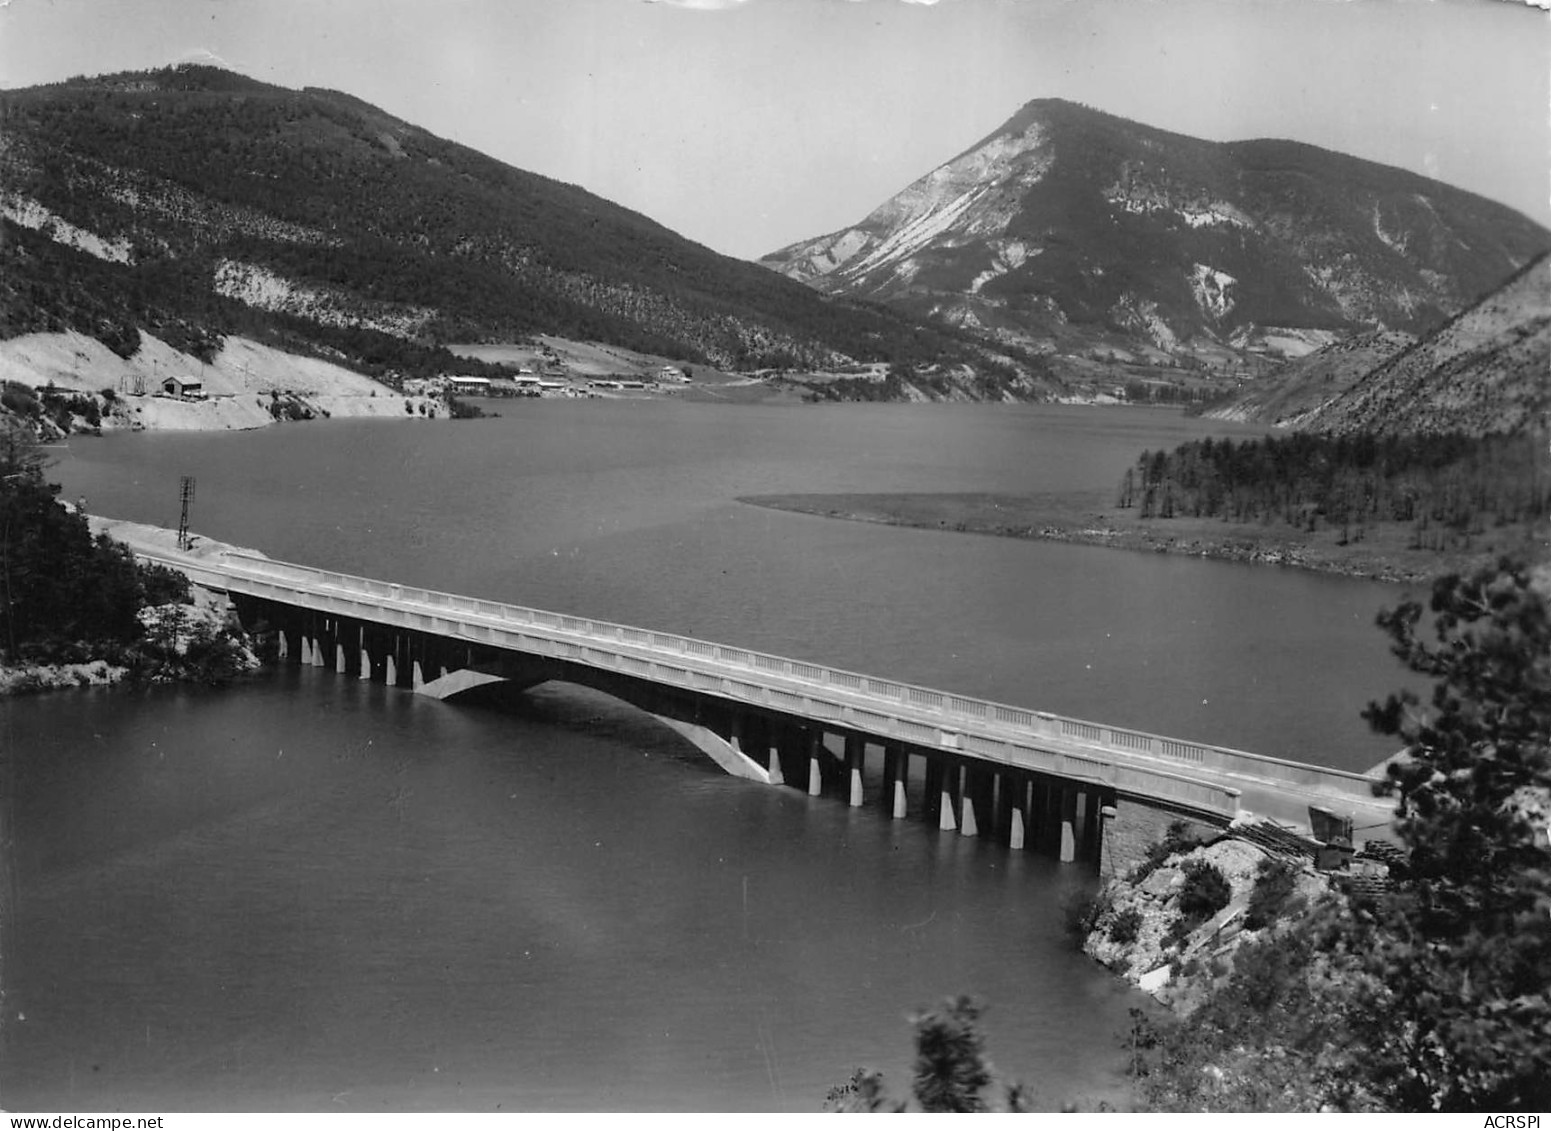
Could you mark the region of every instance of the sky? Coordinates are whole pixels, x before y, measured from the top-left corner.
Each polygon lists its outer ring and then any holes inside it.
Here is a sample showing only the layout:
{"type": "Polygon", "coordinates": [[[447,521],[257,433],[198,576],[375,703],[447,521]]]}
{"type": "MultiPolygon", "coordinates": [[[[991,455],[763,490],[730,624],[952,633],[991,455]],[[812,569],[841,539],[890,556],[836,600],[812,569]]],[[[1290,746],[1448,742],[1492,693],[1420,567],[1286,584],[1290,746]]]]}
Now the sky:
{"type": "Polygon", "coordinates": [[[1164,129],[1212,140],[1288,137],[1421,172],[1503,202],[1551,227],[1551,0],[1149,0],[12,0],[0,6],[0,87],[190,61],[216,61],[258,79],[290,87],[321,86],[349,92],[419,126],[528,170],[583,186],[726,254],[749,258],[852,224],[909,183],[982,139],[1032,98],[1062,97],[1164,129]]]}

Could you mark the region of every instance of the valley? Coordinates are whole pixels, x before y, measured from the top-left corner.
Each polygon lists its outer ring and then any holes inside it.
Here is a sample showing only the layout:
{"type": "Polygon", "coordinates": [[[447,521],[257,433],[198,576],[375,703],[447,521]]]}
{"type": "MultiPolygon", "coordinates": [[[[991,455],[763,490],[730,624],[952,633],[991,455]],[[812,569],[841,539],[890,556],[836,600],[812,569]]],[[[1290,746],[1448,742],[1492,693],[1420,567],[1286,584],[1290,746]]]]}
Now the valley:
{"type": "MultiPolygon", "coordinates": [[[[1544,1092],[1546,814],[1545,567],[1551,556],[1551,230],[1510,206],[1410,168],[1338,150],[1340,123],[1302,75],[1262,94],[1263,50],[1232,69],[1100,72],[1097,88],[1054,76],[1097,32],[1085,29],[988,115],[977,84],[926,84],[947,57],[926,21],[983,19],[972,64],[992,87],[986,31],[1039,5],[675,0],[512,1],[519,33],[490,34],[456,4],[432,16],[464,31],[392,52],[398,24],[343,28],[317,6],[317,50],[368,59],[335,89],[302,84],[315,62],[240,73],[215,56],[0,89],[0,690],[81,689],[0,701],[7,803],[0,1080],[8,1103],[53,1110],[803,1110],[867,1097],[839,1086],[852,1063],[918,1072],[892,1048],[901,1019],[950,994],[990,999],[1009,1104],[1093,1108],[1174,1102],[1137,1065],[1189,1046],[1190,1020],[1144,1049],[1143,983],[1244,1022],[1180,1077],[1225,1090],[1180,1106],[1517,1109],[1544,1092]],[[1219,941],[1258,886],[1242,856],[1231,894],[1105,906],[1133,861],[1160,864],[1185,817],[1215,836],[1267,819],[1263,792],[1210,781],[1207,766],[1248,753],[1352,782],[1360,807],[1296,792],[1273,848],[1307,827],[1332,903],[1277,914],[1386,964],[1360,984],[1327,984],[1302,947],[1247,991],[1219,941]],[[165,578],[87,530],[258,548],[284,591],[288,560],[313,566],[299,665],[239,665],[224,691],[166,684],[113,693],[98,657],[152,646],[197,675],[165,578]],[[819,71],[804,51],[737,55],[794,12],[908,30],[911,50],[819,71]],[[1424,679],[1444,671],[1412,638],[1428,593],[1454,592],[1438,633],[1480,619],[1489,672],[1464,665],[1432,701],[1443,730],[1417,730],[1424,679]],[[1033,804],[975,776],[1003,722],[1054,737],[1038,764],[1079,786],[1033,804]],[[1307,141],[1250,131],[1297,117],[1170,117],[1160,77],[1239,107],[1309,95],[1307,141]],[[1416,817],[1442,780],[1481,785],[1445,863],[1416,817]],[[675,230],[695,199],[748,226],[741,259],[675,230]],[[1455,1013],[1439,1031],[1408,971],[1461,936],[1481,946],[1430,971],[1455,1013]],[[1065,936],[1100,936],[1148,965],[1115,979],[1065,936]],[[1392,848],[1380,886],[1345,885],[1357,838],[1392,848]],[[406,622],[358,619],[357,596],[390,611],[410,586],[419,636],[375,637],[406,622]],[[838,154],[801,100],[809,83],[856,132],[838,154]],[[1372,811],[1383,769],[1422,799],[1411,815],[1372,811]],[[1136,763],[1096,759],[1105,743],[1172,784],[1139,816],[1136,763]],[[882,119],[919,126],[937,151],[908,166],[882,119]],[[870,208],[840,191],[872,165],[892,180],[870,208]],[[592,57],[551,60],[616,24],[635,28],[592,57]],[[880,699],[815,698],[808,669],[880,699]],[[1345,1039],[1393,1058],[1383,1073],[1340,1059],[1345,1039]],[[747,166],[792,196],[788,202],[736,190],[747,166]],[[476,650],[551,621],[500,663],[476,650]],[[666,712],[612,692],[650,678],[666,712]],[[1146,89],[1109,114],[1076,96],[1146,89]],[[911,742],[937,758],[907,796],[911,742]],[[861,218],[795,206],[819,190],[861,218]],[[682,739],[711,728],[739,762],[682,739]],[[1259,1038],[1313,1012],[1296,1042],[1259,1038]],[[1471,909],[1438,932],[1437,904],[1471,909]],[[720,773],[756,755],[757,780],[720,773]],[[990,730],[944,727],[962,709],[990,730]]],[[[288,600],[267,596],[220,630],[272,645],[288,600]]],[[[1203,858],[1160,869],[1147,896],[1201,881],[1203,858]]],[[[1346,124],[1377,134],[1371,87],[1346,124]]]]}

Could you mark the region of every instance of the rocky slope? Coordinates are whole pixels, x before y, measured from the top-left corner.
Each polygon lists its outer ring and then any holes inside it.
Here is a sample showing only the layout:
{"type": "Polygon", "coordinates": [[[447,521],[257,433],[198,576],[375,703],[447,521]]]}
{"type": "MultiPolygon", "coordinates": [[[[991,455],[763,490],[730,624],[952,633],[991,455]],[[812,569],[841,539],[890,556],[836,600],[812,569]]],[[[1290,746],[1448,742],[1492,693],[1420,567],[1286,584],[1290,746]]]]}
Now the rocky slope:
{"type": "Polygon", "coordinates": [[[1371,371],[1415,344],[1417,338],[1399,331],[1365,331],[1333,343],[1288,363],[1266,378],[1253,382],[1228,401],[1201,412],[1204,418],[1250,423],[1281,424],[1310,412],[1347,391],[1371,371]]]}
{"type": "Polygon", "coordinates": [[[129,357],[143,329],[194,357],[214,357],[223,335],[236,334],[365,369],[420,374],[453,367],[445,343],[511,341],[546,333],[728,368],[825,368],[861,363],[966,364],[1037,397],[1032,367],[978,345],[959,332],[839,297],[825,297],[753,265],[716,254],[637,214],[584,191],[495,161],[336,91],[284,89],[211,67],[188,66],[0,92],[0,336],[78,330],[129,357]]]}
{"type": "Polygon", "coordinates": [[[239,336],[226,337],[208,362],[177,350],[151,335],[141,335],[132,357],[123,358],[95,339],[73,331],[23,335],[0,342],[0,416],[15,415],[43,439],[55,439],[71,432],[246,430],[288,421],[336,417],[413,420],[446,416],[447,402],[433,396],[408,396],[333,362],[290,354],[239,336]],[[199,385],[198,395],[171,395],[163,387],[168,380],[199,385]]]}
{"type": "Polygon", "coordinates": [[[826,293],[874,299],[990,331],[1005,340],[1052,350],[1129,350],[1226,364],[1247,352],[1302,353],[1360,328],[1426,332],[1551,246],[1551,233],[1509,208],[1421,176],[1303,144],[1274,140],[1215,143],[1172,134],[1059,100],[1031,101],[994,133],[920,179],[849,228],[780,249],[761,262],[826,293]]]}
{"type": "Polygon", "coordinates": [[[1367,841],[1334,871],[1320,871],[1314,864],[1322,846],[1268,822],[1242,817],[1223,836],[1199,828],[1175,841],[1156,845],[1148,859],[1126,874],[1106,881],[1084,924],[1083,951],[1180,1013],[1188,1014],[1231,967],[1234,954],[1242,945],[1292,929],[1328,892],[1381,890],[1404,865],[1404,853],[1386,840],[1367,841]]]}
{"type": "Polygon", "coordinates": [[[1370,371],[1345,393],[1290,421],[1295,427],[1341,434],[1364,432],[1382,434],[1460,432],[1479,434],[1545,427],[1551,420],[1551,257],[1542,256],[1501,287],[1418,343],[1370,371]]]}

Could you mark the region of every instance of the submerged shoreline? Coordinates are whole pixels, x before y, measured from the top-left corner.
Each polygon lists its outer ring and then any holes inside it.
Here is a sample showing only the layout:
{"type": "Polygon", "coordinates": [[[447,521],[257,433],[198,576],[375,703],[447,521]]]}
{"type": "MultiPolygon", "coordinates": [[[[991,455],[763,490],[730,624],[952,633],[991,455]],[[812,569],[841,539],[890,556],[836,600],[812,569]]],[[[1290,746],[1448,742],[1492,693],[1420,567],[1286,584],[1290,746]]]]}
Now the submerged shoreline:
{"type": "Polygon", "coordinates": [[[1094,493],[1023,495],[963,493],[839,493],[831,494],[770,494],[739,496],[738,501],[753,506],[852,521],[1004,537],[1046,540],[1295,568],[1397,584],[1421,584],[1442,573],[1469,568],[1474,563],[1490,560],[1507,547],[1489,546],[1470,551],[1415,550],[1406,545],[1410,528],[1397,523],[1375,528],[1372,537],[1339,545],[1332,529],[1304,538],[1284,527],[1241,524],[1202,518],[1144,519],[1104,504],[1104,496],[1094,493]]]}

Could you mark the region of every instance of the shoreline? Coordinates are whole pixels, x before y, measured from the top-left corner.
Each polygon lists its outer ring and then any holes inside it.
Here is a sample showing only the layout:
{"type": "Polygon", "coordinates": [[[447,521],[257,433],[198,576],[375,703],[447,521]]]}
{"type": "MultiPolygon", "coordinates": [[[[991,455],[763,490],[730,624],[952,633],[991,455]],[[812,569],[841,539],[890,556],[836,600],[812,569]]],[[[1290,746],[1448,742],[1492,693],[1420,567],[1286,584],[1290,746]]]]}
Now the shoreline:
{"type": "MultiPolygon", "coordinates": [[[[0,699],[91,687],[113,687],[129,681],[131,667],[99,655],[76,662],[33,662],[0,666],[0,699]]],[[[263,557],[262,553],[196,535],[187,550],[178,549],[176,531],[131,521],[86,515],[92,537],[105,536],[133,550],[151,550],[164,557],[181,558],[196,568],[200,561],[232,550],[263,557]]],[[[222,632],[231,606],[224,594],[213,592],[193,583],[190,588],[191,603],[180,607],[192,628],[202,626],[214,632],[222,632]]],[[[244,670],[254,670],[258,665],[251,640],[244,631],[236,639],[245,652],[244,670]]],[[[189,630],[173,627],[172,648],[179,655],[186,653],[189,630]]],[[[198,682],[198,677],[192,671],[168,680],[164,671],[163,678],[153,678],[152,682],[198,682]]],[[[144,614],[159,607],[151,606],[140,609],[145,624],[144,614]]],[[[58,503],[69,510],[74,510],[74,504],[58,503]]]]}
{"type": "Polygon", "coordinates": [[[1176,518],[1144,520],[1105,504],[1103,493],[1023,495],[976,493],[834,493],[740,495],[736,501],[749,505],[827,518],[951,532],[1061,542],[1290,568],[1399,585],[1425,584],[1442,573],[1469,569],[1473,563],[1494,560],[1508,545],[1456,552],[1408,549],[1410,525],[1394,524],[1373,528],[1372,536],[1340,546],[1331,530],[1300,538],[1286,528],[1230,523],[1217,519],[1176,518]]]}

